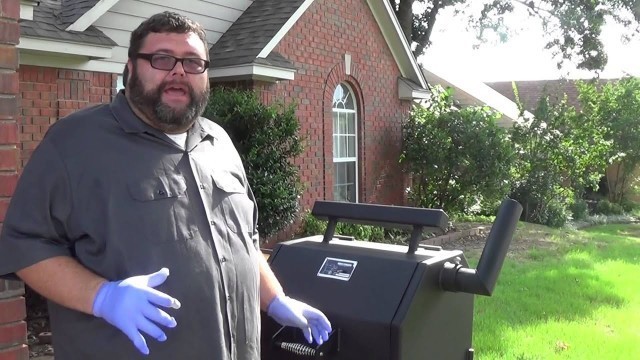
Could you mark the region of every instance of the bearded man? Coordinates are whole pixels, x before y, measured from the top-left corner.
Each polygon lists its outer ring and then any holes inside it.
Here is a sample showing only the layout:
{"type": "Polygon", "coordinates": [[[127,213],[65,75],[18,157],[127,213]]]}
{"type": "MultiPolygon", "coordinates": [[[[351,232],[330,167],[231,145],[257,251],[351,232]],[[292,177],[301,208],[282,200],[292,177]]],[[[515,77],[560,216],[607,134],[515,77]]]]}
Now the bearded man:
{"type": "Polygon", "coordinates": [[[180,14],[165,12],[145,20],[131,35],[125,79],[126,86],[111,103],[79,111],[53,124],[25,167],[7,213],[0,241],[0,276],[17,277],[48,299],[56,360],[79,359],[184,359],[259,360],[260,309],[282,324],[301,328],[308,341],[325,342],[332,326],[320,310],[286,296],[258,248],[257,209],[241,160],[228,135],[217,124],[200,117],[209,99],[208,48],[203,27],[180,14]]]}

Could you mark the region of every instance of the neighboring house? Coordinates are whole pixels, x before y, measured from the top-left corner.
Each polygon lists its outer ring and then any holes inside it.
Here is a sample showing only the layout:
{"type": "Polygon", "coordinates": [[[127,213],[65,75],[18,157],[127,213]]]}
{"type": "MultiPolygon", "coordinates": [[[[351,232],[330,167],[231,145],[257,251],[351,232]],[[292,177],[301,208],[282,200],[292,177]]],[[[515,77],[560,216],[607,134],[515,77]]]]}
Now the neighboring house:
{"type": "Polygon", "coordinates": [[[212,67],[209,71],[212,86],[234,86],[258,90],[265,104],[279,99],[297,102],[302,135],[308,139],[304,154],[297,158],[305,188],[301,204],[308,209],[316,199],[325,199],[392,204],[404,204],[405,178],[398,166],[401,138],[401,122],[409,113],[412,100],[427,97],[427,85],[387,0],[302,0],[288,1],[266,0],[187,0],[179,2],[168,0],[23,0],[21,4],[20,91],[22,96],[20,129],[22,166],[49,127],[59,118],[88,105],[109,102],[121,84],[121,73],[127,60],[127,48],[131,31],[152,14],[166,10],[181,12],[204,25],[211,46],[212,67]]]}
{"type": "MultiPolygon", "coordinates": [[[[518,96],[525,109],[533,112],[537,106],[539,99],[544,95],[548,95],[551,101],[561,100],[566,94],[568,104],[579,109],[580,107],[578,96],[578,92],[575,80],[561,79],[556,79],[552,80],[540,80],[518,81],[487,82],[486,85],[512,101],[516,102],[514,88],[514,84],[518,91],[518,96]]],[[[604,84],[612,80],[600,79],[597,84],[604,84]]]]}
{"type": "MultiPolygon", "coordinates": [[[[430,68],[428,69],[423,69],[424,76],[430,85],[439,85],[446,89],[449,88],[453,90],[453,98],[459,106],[488,106],[503,115],[498,121],[498,125],[506,127],[511,126],[514,122],[518,122],[520,118],[520,112],[515,102],[511,99],[483,83],[479,81],[470,80],[467,76],[459,75],[456,69],[438,69],[430,68]]],[[[530,116],[527,112],[525,115],[530,116]]]]}

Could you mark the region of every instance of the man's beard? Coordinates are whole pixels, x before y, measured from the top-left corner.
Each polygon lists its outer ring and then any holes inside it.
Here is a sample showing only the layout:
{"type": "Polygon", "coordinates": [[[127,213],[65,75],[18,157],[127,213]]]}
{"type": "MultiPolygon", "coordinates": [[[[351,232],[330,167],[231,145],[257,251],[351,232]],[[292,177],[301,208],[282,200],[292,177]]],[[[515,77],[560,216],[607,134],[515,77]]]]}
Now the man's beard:
{"type": "Polygon", "coordinates": [[[137,106],[156,127],[164,132],[183,131],[189,128],[204,111],[208,101],[210,90],[208,86],[201,93],[196,93],[192,86],[186,81],[182,82],[178,81],[164,81],[156,88],[146,92],[134,66],[126,91],[129,93],[130,101],[137,106]],[[162,101],[163,90],[172,85],[179,85],[187,87],[190,100],[188,104],[182,108],[173,108],[162,101]]]}

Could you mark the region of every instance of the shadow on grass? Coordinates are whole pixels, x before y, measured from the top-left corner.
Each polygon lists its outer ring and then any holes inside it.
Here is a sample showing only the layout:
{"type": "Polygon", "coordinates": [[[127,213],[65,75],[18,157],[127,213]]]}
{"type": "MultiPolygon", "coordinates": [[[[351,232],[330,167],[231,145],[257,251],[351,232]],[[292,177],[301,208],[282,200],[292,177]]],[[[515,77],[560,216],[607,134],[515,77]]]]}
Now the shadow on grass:
{"type": "Polygon", "coordinates": [[[474,332],[474,345],[483,347],[476,349],[482,352],[492,352],[501,353],[509,345],[504,343],[503,334],[507,331],[521,327],[531,327],[551,321],[568,322],[590,317],[600,306],[619,308],[625,304],[625,299],[615,292],[615,284],[601,276],[594,264],[610,261],[622,262],[636,266],[640,263],[640,239],[630,238],[630,234],[640,233],[640,225],[632,227],[628,225],[618,226],[610,226],[593,228],[577,237],[558,242],[558,247],[531,249],[524,258],[508,259],[505,263],[493,297],[477,297],[474,332]],[[475,341],[478,336],[482,336],[482,341],[475,341]]]}

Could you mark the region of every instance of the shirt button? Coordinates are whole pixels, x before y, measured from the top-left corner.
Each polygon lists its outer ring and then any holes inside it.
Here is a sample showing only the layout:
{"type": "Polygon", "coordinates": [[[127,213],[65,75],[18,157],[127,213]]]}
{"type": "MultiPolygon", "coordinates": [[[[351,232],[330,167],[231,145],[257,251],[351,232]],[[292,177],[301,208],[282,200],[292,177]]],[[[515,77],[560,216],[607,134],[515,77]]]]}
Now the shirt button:
{"type": "Polygon", "coordinates": [[[205,186],[202,184],[200,184],[199,187],[201,189],[205,189],[205,186]]]}
{"type": "Polygon", "coordinates": [[[227,301],[231,302],[229,301],[231,301],[231,297],[229,294],[227,297],[227,301]]]}
{"type": "Polygon", "coordinates": [[[166,194],[164,190],[159,190],[157,191],[158,195],[164,195],[166,194]]]}
{"type": "Polygon", "coordinates": [[[210,225],[213,226],[214,225],[214,221],[212,221],[214,220],[210,221],[210,225]]]}
{"type": "Polygon", "coordinates": [[[220,260],[220,262],[224,263],[225,262],[228,260],[224,257],[221,257],[220,260]]]}

